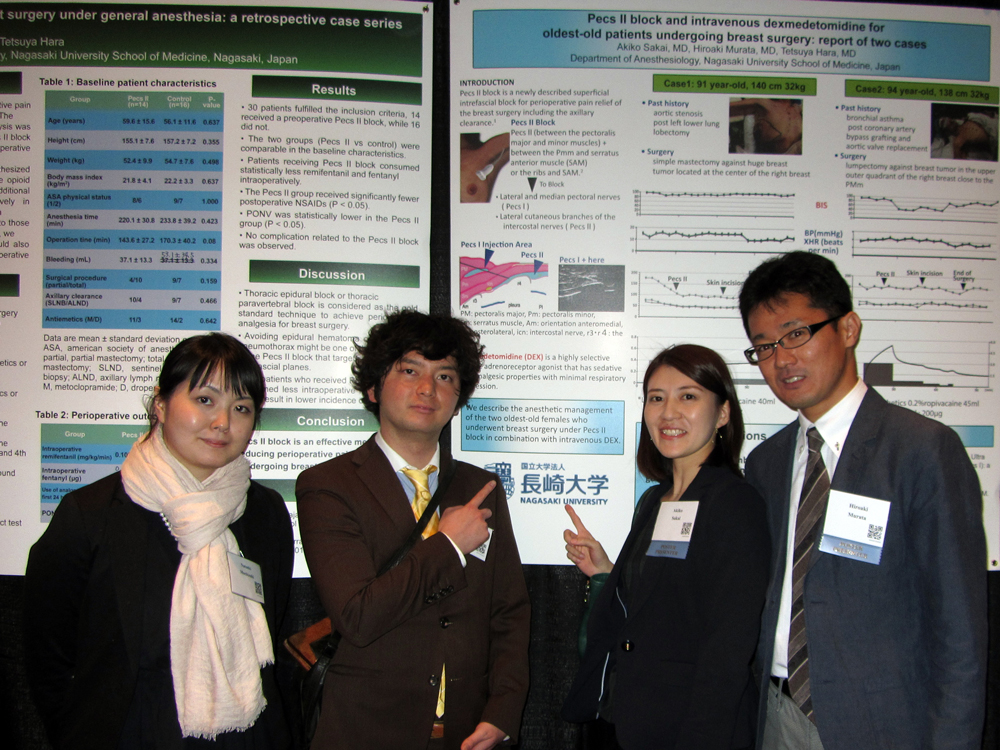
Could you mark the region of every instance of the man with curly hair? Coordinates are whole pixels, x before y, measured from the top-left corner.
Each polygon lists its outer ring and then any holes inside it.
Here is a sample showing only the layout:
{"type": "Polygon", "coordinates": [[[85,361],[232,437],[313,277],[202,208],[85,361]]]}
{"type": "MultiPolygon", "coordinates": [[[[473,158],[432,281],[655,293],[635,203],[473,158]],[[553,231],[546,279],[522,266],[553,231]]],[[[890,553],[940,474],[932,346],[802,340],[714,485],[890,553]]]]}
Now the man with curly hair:
{"type": "Polygon", "coordinates": [[[484,750],[516,740],[528,685],[529,601],[503,490],[495,475],[453,459],[438,443],[442,430],[468,401],[478,382],[483,348],[476,333],[461,319],[401,309],[373,327],[364,344],[357,344],[352,383],[380,424],[379,431],[360,448],[302,472],[296,486],[302,543],[309,567],[324,607],[343,638],[325,679],[322,713],[312,747],[327,750],[346,748],[447,748],[451,750],[484,750]],[[406,539],[439,483],[446,484],[438,513],[400,564],[381,576],[376,573],[406,539]]]}

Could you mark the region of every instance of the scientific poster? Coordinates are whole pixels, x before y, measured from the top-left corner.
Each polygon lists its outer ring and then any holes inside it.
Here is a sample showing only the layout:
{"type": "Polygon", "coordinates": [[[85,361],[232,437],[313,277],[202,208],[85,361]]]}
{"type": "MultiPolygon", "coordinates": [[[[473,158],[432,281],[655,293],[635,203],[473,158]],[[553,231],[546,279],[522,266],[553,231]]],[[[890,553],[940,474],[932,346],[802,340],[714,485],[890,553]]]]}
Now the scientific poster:
{"type": "Polygon", "coordinates": [[[794,419],[794,413],[777,401],[742,351],[748,346],[736,305],[745,274],[766,258],[792,249],[819,252],[835,262],[848,279],[864,328],[857,355],[863,378],[889,400],[946,423],[959,433],[981,478],[991,570],[1000,568],[996,381],[1000,190],[997,173],[998,90],[997,11],[817,2],[635,2],[630,4],[462,0],[452,6],[452,303],[483,335],[489,356],[477,396],[463,412],[454,442],[457,456],[496,470],[504,477],[522,558],[527,563],[565,564],[561,531],[570,525],[562,504],[570,502],[613,558],[627,533],[634,504],[646,482],[635,473],[635,447],[642,414],[641,381],[648,361],[667,345],[692,341],[718,350],[733,369],[746,424],[745,453],[794,419]]]}
{"type": "MultiPolygon", "coordinates": [[[[249,451],[254,477],[282,492],[295,519],[294,479],[301,470],[362,443],[377,426],[348,385],[353,336],[362,336],[387,306],[428,306],[431,63],[431,6],[382,0],[331,5],[305,0],[292,7],[246,2],[236,5],[5,3],[0,9],[0,490],[0,574],[22,574],[27,552],[64,493],[114,471],[145,428],[144,397],[150,394],[163,357],[177,341],[201,331],[226,331],[244,340],[262,363],[270,392],[263,420],[249,451]]],[[[295,575],[308,575],[300,554],[295,575]]]]}

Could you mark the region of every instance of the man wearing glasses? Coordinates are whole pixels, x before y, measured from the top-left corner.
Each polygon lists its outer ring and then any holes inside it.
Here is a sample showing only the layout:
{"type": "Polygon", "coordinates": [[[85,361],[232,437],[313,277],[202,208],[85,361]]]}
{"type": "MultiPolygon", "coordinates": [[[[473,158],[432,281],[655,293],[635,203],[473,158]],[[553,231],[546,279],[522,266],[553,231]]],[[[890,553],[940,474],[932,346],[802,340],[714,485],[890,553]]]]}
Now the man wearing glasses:
{"type": "Polygon", "coordinates": [[[948,427],[890,403],[859,379],[855,355],[863,324],[852,308],[850,287],[830,260],[808,252],[794,252],[767,260],[750,273],[740,292],[740,312],[752,346],[745,353],[783,404],[798,411],[798,419],[755,449],[746,460],[746,477],[767,500],[775,566],[764,612],[756,666],[762,674],[757,748],[769,750],[886,748],[980,750],[985,707],[986,623],[986,554],[979,480],[958,435],[948,427]]]}

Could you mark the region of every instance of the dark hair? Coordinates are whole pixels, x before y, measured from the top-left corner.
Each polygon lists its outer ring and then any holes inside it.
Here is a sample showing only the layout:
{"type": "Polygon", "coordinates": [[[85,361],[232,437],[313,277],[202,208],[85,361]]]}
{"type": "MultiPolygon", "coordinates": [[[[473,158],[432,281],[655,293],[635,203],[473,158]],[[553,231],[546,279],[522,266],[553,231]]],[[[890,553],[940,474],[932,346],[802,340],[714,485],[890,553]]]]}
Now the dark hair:
{"type": "MultiPolygon", "coordinates": [[[[720,405],[728,401],[730,410],[728,423],[719,429],[719,434],[712,452],[705,463],[709,465],[727,467],[740,477],[739,459],[744,437],[744,425],[738,398],[728,367],[720,355],[713,350],[699,345],[682,344],[669,347],[658,354],[648,365],[643,382],[643,399],[645,404],[650,380],[653,374],[662,367],[671,367],[684,375],[715,395],[720,405]]],[[[672,480],[672,461],[661,455],[654,444],[643,419],[638,444],[636,461],[639,471],[650,480],[664,482],[672,480]]]]}
{"type": "Polygon", "coordinates": [[[853,307],[850,287],[831,260],[823,256],[803,251],[794,251],[764,261],[748,275],[742,286],[739,296],[739,306],[745,331],[749,337],[749,315],[760,305],[770,306],[781,301],[787,294],[798,293],[808,297],[811,307],[825,311],[829,317],[842,316],[852,311],[853,307]]]}
{"type": "Polygon", "coordinates": [[[457,408],[462,408],[468,401],[478,384],[483,351],[479,336],[464,320],[443,314],[425,314],[413,309],[401,309],[387,314],[384,320],[372,327],[364,344],[354,343],[357,352],[352,368],[352,386],[361,393],[364,408],[379,417],[379,403],[368,398],[368,390],[374,388],[378,398],[385,378],[391,368],[408,352],[415,351],[428,360],[437,361],[451,357],[455,360],[459,381],[459,396],[457,408]]]}
{"type": "MultiPolygon", "coordinates": [[[[221,373],[225,387],[240,397],[249,397],[254,403],[254,429],[258,426],[262,409],[266,398],[266,387],[263,372],[255,357],[242,342],[227,334],[214,332],[188,338],[178,343],[164,358],[157,384],[159,389],[156,397],[166,400],[170,398],[177,388],[186,383],[189,391],[202,386],[216,373],[221,373]]],[[[149,398],[147,405],[151,435],[158,422],[153,404],[154,398],[149,398]]]]}

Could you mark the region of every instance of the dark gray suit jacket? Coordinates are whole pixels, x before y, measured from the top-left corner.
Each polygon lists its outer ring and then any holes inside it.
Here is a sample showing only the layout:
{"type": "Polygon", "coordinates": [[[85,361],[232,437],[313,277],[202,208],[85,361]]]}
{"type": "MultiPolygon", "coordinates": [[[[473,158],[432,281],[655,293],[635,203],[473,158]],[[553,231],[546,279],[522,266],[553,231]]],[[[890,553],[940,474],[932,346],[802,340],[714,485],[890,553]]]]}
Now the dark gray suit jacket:
{"type": "MultiPolygon", "coordinates": [[[[958,436],[949,427],[889,403],[870,387],[851,427],[831,483],[833,489],[892,502],[879,566],[818,552],[817,561],[805,580],[805,607],[811,690],[817,728],[826,750],[922,749],[979,750],[984,719],[987,628],[986,605],[986,555],[979,479],[958,436]]],[[[762,691],[757,745],[763,732],[766,696],[785,565],[794,448],[799,427],[797,420],[754,450],[747,459],[746,476],[767,501],[775,564],[763,620],[757,661],[762,691]]]]}

